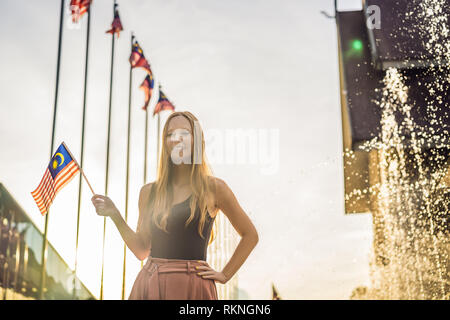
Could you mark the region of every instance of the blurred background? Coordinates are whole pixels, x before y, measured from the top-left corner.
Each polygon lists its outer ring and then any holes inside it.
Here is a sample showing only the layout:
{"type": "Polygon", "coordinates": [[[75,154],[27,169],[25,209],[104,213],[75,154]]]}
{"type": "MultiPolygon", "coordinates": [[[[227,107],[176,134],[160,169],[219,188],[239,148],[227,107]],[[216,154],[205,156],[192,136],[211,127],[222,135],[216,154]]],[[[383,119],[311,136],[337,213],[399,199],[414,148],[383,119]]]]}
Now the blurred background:
{"type": "MultiPolygon", "coordinates": [[[[334,14],[334,1],[255,0],[250,2],[232,1],[131,0],[117,2],[124,30],[115,41],[114,81],[112,95],[111,136],[108,195],[124,215],[125,201],[127,131],[128,119],[130,34],[132,30],[151,65],[155,78],[177,110],[188,110],[198,118],[205,134],[207,155],[214,173],[228,184],[259,232],[259,243],[228,286],[217,284],[222,299],[273,299],[275,295],[285,299],[348,299],[355,295],[355,288],[370,287],[370,264],[372,259],[373,223],[369,210],[346,211],[344,176],[344,140],[341,108],[338,36],[334,14]]],[[[52,0],[35,1],[8,0],[0,2],[0,40],[3,45],[0,54],[0,170],[2,221],[2,236],[10,242],[15,229],[28,228],[24,236],[36,261],[34,278],[38,277],[45,217],[41,215],[30,193],[37,187],[48,163],[52,127],[59,26],[60,1],[52,0]]],[[[95,0],[91,6],[91,19],[83,169],[96,193],[104,194],[111,55],[111,35],[106,33],[113,19],[112,0],[95,0]]],[[[70,22],[69,0],[65,4],[55,148],[64,140],[78,160],[80,156],[87,19],[85,14],[77,25],[70,22]]],[[[49,217],[47,238],[50,244],[47,263],[48,285],[59,286],[60,297],[69,298],[75,261],[78,194],[78,176],[55,197],[49,217]]],[[[99,298],[102,259],[103,218],[98,216],[90,200],[92,193],[82,181],[77,270],[77,299],[99,298]]],[[[143,184],[145,112],[141,109],[145,95],[137,88],[145,76],[145,71],[136,69],[133,73],[131,124],[128,223],[135,230],[138,216],[138,195],[143,184]]],[[[103,285],[104,299],[122,299],[123,241],[111,220],[107,220],[103,285]]],[[[240,238],[221,212],[219,236],[209,249],[207,258],[218,268],[225,264],[240,238]]],[[[37,298],[38,283],[25,279],[23,285],[3,266],[2,299],[37,298]]],[[[170,111],[162,111],[159,117],[148,118],[147,182],[154,181],[156,172],[157,120],[161,121],[161,129],[170,111]]],[[[141,265],[131,251],[127,250],[126,260],[125,299],[129,293],[141,265]]],[[[5,247],[3,263],[17,253],[17,258],[9,263],[9,270],[26,260],[22,251],[5,247]]],[[[363,10],[361,0],[339,1],[338,10],[363,10]]],[[[59,297],[46,290],[48,299],[59,297]]],[[[156,104],[156,95],[150,105],[156,104]]]]}

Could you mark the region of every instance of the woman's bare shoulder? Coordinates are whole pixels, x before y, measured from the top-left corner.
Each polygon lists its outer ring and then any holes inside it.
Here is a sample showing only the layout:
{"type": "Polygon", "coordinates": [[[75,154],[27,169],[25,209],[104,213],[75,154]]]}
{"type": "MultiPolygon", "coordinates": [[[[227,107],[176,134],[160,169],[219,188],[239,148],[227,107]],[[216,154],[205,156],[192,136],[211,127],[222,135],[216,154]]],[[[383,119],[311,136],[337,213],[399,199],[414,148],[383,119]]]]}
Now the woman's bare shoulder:
{"type": "Polygon", "coordinates": [[[209,182],[211,187],[214,188],[218,190],[225,187],[226,185],[225,181],[222,179],[218,177],[214,176],[209,176],[209,182]]]}
{"type": "Polygon", "coordinates": [[[155,181],[148,183],[143,186],[142,188],[146,190],[149,190],[151,187],[155,182],[155,181]]]}
{"type": "Polygon", "coordinates": [[[216,206],[219,201],[220,201],[220,197],[224,194],[224,191],[226,191],[228,186],[227,185],[224,180],[218,177],[213,176],[209,176],[210,189],[214,190],[215,200],[216,206]]]}
{"type": "Polygon", "coordinates": [[[209,188],[215,192],[216,192],[217,184],[217,182],[218,178],[214,176],[208,176],[208,180],[209,188]]]}
{"type": "Polygon", "coordinates": [[[140,193],[142,199],[147,198],[150,194],[150,192],[152,188],[152,185],[156,182],[151,182],[142,186],[140,193]]]}

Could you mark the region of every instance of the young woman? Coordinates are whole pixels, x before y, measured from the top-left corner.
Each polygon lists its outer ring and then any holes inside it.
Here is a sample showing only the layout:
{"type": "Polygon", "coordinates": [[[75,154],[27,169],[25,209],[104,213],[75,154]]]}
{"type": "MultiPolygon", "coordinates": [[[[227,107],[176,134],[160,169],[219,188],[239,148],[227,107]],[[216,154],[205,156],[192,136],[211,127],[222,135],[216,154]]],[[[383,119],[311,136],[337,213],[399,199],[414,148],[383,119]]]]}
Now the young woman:
{"type": "Polygon", "coordinates": [[[253,224],[238,202],[232,191],[222,179],[213,176],[206,160],[204,134],[197,119],[190,111],[174,112],[168,117],[163,130],[162,146],[156,181],[145,185],[141,189],[139,199],[139,215],[136,232],[129,227],[114,204],[109,197],[95,194],[91,199],[98,215],[111,217],[128,247],[141,262],[148,257],[144,267],[138,274],[128,299],[132,300],[157,299],[187,299],[199,300],[203,299],[218,300],[215,281],[224,284],[238,271],[258,242],[258,234],[253,224]],[[241,237],[240,241],[231,258],[221,271],[216,271],[206,262],[207,246],[213,239],[212,227],[219,210],[224,213],[241,237]]]}

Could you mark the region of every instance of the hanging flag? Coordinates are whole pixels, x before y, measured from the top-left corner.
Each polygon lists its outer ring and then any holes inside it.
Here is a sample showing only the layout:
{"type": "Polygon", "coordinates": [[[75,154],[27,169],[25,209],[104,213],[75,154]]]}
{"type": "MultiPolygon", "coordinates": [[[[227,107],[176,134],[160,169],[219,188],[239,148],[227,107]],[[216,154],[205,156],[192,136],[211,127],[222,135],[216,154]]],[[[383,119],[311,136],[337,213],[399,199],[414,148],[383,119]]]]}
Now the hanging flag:
{"type": "Polygon", "coordinates": [[[160,94],[158,102],[155,107],[154,109],[153,116],[158,113],[165,110],[170,110],[174,111],[175,109],[174,105],[168,100],[164,93],[160,90],[159,92],[160,94]]]}
{"type": "Polygon", "coordinates": [[[77,24],[79,20],[83,15],[85,13],[89,10],[90,5],[92,4],[92,0],[71,0],[70,4],[70,8],[72,15],[72,21],[77,24]]]}
{"type": "Polygon", "coordinates": [[[132,47],[132,52],[130,56],[129,61],[132,67],[133,68],[140,67],[144,68],[150,75],[152,72],[150,66],[143,53],[142,49],[139,45],[137,41],[135,41],[132,47]]]}
{"type": "Polygon", "coordinates": [[[145,103],[143,107],[142,108],[143,110],[147,110],[147,107],[150,101],[154,86],[154,80],[152,74],[148,74],[140,86],[140,90],[141,88],[144,92],[145,96],[145,103]]]}
{"type": "Polygon", "coordinates": [[[79,169],[78,165],[75,160],[71,157],[70,153],[63,142],[58,148],[50,161],[50,162],[38,187],[31,193],[42,215],[46,214],[56,195],[64,186],[74,178],[79,169]]]}
{"type": "Polygon", "coordinates": [[[275,287],[273,283],[272,284],[272,300],[281,300],[281,298],[278,293],[278,292],[275,287]]]}
{"type": "MultiPolygon", "coordinates": [[[[112,34],[117,33],[119,39],[119,37],[120,33],[123,29],[119,15],[118,11],[119,10],[115,9],[114,19],[111,25],[111,29],[107,31],[106,32],[106,33],[110,33],[112,34]]],[[[117,6],[117,4],[114,5],[117,6]]]]}

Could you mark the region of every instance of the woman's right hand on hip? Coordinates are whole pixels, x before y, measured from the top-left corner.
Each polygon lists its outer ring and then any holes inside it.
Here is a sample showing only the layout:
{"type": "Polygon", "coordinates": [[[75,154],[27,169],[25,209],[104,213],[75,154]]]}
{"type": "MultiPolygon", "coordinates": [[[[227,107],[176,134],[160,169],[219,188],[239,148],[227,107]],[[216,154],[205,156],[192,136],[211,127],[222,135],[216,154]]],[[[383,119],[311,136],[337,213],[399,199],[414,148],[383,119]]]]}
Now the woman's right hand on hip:
{"type": "Polygon", "coordinates": [[[103,195],[95,194],[91,199],[92,202],[96,209],[97,214],[101,216],[112,216],[116,214],[120,214],[118,210],[111,199],[108,197],[103,195]]]}

